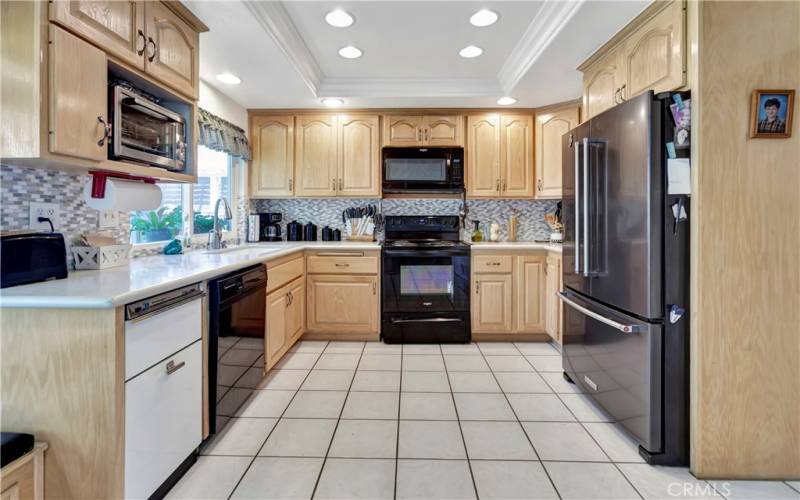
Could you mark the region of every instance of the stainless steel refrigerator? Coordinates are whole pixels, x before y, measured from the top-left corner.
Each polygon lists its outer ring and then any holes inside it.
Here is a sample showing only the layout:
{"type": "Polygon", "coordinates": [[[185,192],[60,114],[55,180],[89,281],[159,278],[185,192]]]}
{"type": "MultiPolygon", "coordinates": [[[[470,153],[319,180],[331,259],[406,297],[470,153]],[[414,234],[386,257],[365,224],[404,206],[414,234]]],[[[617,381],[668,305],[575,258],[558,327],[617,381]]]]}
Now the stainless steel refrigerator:
{"type": "MultiPolygon", "coordinates": [[[[655,95],[649,92],[613,107],[585,122],[563,136],[563,215],[564,230],[563,261],[563,365],[565,378],[577,385],[638,440],[640,454],[651,464],[688,465],[688,291],[689,195],[667,193],[667,143],[673,141],[675,126],[669,106],[674,103],[672,94],[655,95]]],[[[676,153],[688,158],[686,147],[676,153]]]]}

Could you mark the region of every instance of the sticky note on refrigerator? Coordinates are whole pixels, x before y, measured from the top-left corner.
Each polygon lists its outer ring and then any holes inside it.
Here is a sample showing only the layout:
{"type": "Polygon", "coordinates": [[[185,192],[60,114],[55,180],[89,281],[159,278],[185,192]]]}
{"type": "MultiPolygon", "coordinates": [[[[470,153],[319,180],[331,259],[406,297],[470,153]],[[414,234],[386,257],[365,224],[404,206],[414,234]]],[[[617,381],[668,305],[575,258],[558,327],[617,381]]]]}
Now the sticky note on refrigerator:
{"type": "Polygon", "coordinates": [[[689,158],[671,158],[667,160],[668,194],[691,194],[691,185],[690,162],[689,158]]]}

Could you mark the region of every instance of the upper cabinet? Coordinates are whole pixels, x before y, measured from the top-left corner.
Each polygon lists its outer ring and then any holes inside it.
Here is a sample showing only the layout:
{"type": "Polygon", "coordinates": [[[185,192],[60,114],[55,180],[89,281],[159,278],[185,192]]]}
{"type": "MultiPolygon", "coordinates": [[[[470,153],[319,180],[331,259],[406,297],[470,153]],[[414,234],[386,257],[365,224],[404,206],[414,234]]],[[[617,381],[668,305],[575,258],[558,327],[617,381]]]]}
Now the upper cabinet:
{"type": "Polygon", "coordinates": [[[145,71],[153,77],[193,98],[197,98],[199,90],[199,34],[162,3],[158,2],[148,2],[145,10],[147,45],[145,52],[145,71]]]}
{"type": "Polygon", "coordinates": [[[383,146],[463,146],[463,116],[457,115],[429,116],[385,115],[384,119],[383,146]]]}
{"type": "Polygon", "coordinates": [[[686,84],[686,49],[685,0],[671,0],[660,2],[654,2],[578,68],[583,74],[583,95],[584,119],[590,118],[614,105],[648,90],[652,90],[657,93],[679,89],[686,84]]]}
{"type": "Polygon", "coordinates": [[[570,130],[579,124],[579,106],[576,104],[563,107],[549,108],[536,116],[535,139],[535,175],[536,179],[535,198],[540,199],[562,199],[562,136],[570,130]]]}
{"type": "Polygon", "coordinates": [[[481,115],[469,115],[467,125],[467,146],[466,151],[467,173],[467,196],[478,198],[528,198],[533,196],[533,115],[488,113],[481,115]]]}
{"type": "Polygon", "coordinates": [[[337,122],[338,150],[338,171],[337,194],[341,196],[364,197],[380,197],[381,186],[379,116],[357,116],[339,115],[337,122]]]}
{"type": "Polygon", "coordinates": [[[251,132],[252,162],[250,168],[250,195],[254,197],[285,197],[292,196],[294,192],[294,116],[255,116],[251,121],[251,132]]]}
{"type": "Polygon", "coordinates": [[[320,197],[335,196],[338,184],[337,169],[337,134],[336,115],[307,115],[297,117],[296,136],[296,164],[295,173],[297,182],[296,191],[297,196],[320,197]]]}

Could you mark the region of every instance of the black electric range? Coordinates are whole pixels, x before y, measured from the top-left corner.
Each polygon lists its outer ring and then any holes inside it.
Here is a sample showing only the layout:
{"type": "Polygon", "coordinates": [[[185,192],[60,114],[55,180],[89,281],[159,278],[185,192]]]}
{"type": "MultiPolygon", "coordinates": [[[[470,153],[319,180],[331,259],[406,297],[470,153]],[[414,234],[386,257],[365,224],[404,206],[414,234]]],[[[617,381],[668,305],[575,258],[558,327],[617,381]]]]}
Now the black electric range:
{"type": "Polygon", "coordinates": [[[469,305],[470,267],[470,246],[460,241],[460,220],[458,216],[387,216],[385,220],[385,240],[382,251],[382,337],[386,343],[416,343],[469,342],[471,337],[469,305]]]}

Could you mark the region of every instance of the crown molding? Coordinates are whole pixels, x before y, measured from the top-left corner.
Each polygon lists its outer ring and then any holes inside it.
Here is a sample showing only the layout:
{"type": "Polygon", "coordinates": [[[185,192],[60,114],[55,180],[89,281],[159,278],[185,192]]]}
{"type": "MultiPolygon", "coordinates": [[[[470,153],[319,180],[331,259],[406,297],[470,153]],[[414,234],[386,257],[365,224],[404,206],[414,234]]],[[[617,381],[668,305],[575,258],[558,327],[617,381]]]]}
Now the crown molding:
{"type": "Polygon", "coordinates": [[[501,68],[498,74],[498,82],[505,95],[512,94],[512,91],[546,49],[555,37],[569,21],[578,10],[585,0],[572,0],[560,1],[548,0],[544,4],[531,23],[501,68]]]}
{"type": "Polygon", "coordinates": [[[270,1],[244,0],[243,3],[265,31],[269,34],[297,71],[312,93],[316,96],[324,78],[324,74],[281,1],[270,1]]]}
{"type": "Polygon", "coordinates": [[[409,78],[399,77],[397,78],[327,78],[323,80],[317,97],[454,97],[497,96],[502,91],[495,78],[409,78]]]}

